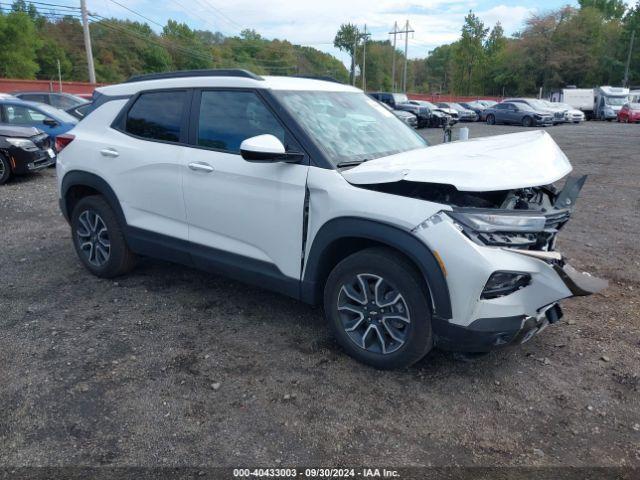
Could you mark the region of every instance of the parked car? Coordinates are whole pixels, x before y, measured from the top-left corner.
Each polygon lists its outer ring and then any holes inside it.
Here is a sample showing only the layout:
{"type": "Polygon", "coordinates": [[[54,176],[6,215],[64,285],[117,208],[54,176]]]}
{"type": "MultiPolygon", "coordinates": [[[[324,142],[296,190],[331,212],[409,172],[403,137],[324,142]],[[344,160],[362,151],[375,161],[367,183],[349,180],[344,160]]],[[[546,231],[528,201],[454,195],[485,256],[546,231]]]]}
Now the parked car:
{"type": "Polygon", "coordinates": [[[23,91],[21,92],[14,92],[13,95],[18,98],[25,101],[35,102],[47,104],[59,109],[67,111],[69,109],[88,103],[85,99],[79,97],[68,93],[40,91],[23,91]]]}
{"type": "Polygon", "coordinates": [[[499,124],[518,124],[526,127],[539,126],[548,126],[553,125],[553,115],[546,111],[541,111],[537,110],[525,103],[502,102],[492,107],[487,108],[484,113],[486,123],[490,125],[499,124]]]}
{"type": "Polygon", "coordinates": [[[459,104],[455,102],[440,102],[436,104],[442,108],[449,108],[456,111],[458,114],[458,121],[477,121],[479,117],[473,110],[466,109],[459,104]]]}
{"type": "Polygon", "coordinates": [[[0,99],[0,122],[12,125],[20,125],[37,127],[49,135],[54,141],[57,136],[70,130],[76,125],[77,119],[63,111],[55,108],[49,105],[39,103],[23,101],[19,99],[0,99]]]}
{"type": "Polygon", "coordinates": [[[454,125],[457,121],[457,113],[455,118],[448,114],[438,107],[430,102],[421,100],[410,100],[410,103],[417,105],[424,108],[428,109],[428,113],[426,127],[441,128],[447,125],[454,125]]]}
{"type": "Polygon", "coordinates": [[[47,134],[36,128],[0,124],[0,185],[4,184],[14,175],[22,175],[40,170],[54,164],[56,156],[53,147],[53,142],[47,134]]]}
{"type": "Polygon", "coordinates": [[[417,104],[419,102],[423,105],[426,105],[432,111],[438,111],[443,113],[447,115],[452,118],[455,122],[459,121],[459,112],[456,110],[447,106],[440,106],[440,104],[434,104],[430,102],[425,101],[414,101],[410,101],[417,104]]]}
{"type": "Polygon", "coordinates": [[[487,107],[483,104],[478,101],[473,101],[471,102],[458,102],[459,105],[468,110],[475,112],[478,120],[483,120],[482,113],[487,107]]]}
{"type": "Polygon", "coordinates": [[[617,114],[617,121],[627,123],[640,123],[640,102],[638,103],[626,103],[617,114]]]}
{"type": "Polygon", "coordinates": [[[503,101],[507,102],[527,105],[533,111],[541,113],[548,113],[552,115],[553,125],[565,122],[565,114],[566,110],[554,108],[552,109],[548,106],[548,102],[539,99],[531,98],[508,98],[503,101]]]}
{"type": "Polygon", "coordinates": [[[406,94],[382,92],[373,92],[368,94],[368,95],[377,100],[390,106],[392,109],[397,110],[407,111],[417,116],[418,128],[428,127],[430,114],[427,109],[414,103],[410,102],[406,94]]]}
{"type": "Polygon", "coordinates": [[[545,100],[540,101],[552,112],[563,112],[564,116],[564,123],[574,123],[578,124],[586,120],[586,116],[585,113],[578,109],[576,109],[565,103],[559,102],[552,102],[545,100]]]}
{"type": "Polygon", "coordinates": [[[399,110],[395,110],[385,103],[379,102],[380,105],[387,110],[392,113],[402,121],[406,124],[412,128],[418,128],[418,121],[416,115],[413,114],[407,111],[399,110]]]}
{"type": "Polygon", "coordinates": [[[463,351],[480,352],[525,341],[561,318],[560,300],[597,291],[607,283],[573,269],[554,248],[557,233],[570,218],[584,178],[568,177],[561,191],[548,186],[567,176],[573,167],[548,133],[535,131],[429,146],[426,141],[369,100],[359,89],[338,83],[291,77],[261,77],[240,69],[165,73],[136,77],[125,83],[101,88],[95,111],[57,141],[63,146],[57,166],[60,207],[70,224],[72,242],[82,263],[94,275],[110,279],[133,269],[137,255],[162,258],[222,274],[312,303],[322,303],[330,327],[347,354],[378,368],[399,368],[416,362],[434,347],[463,351]]]}

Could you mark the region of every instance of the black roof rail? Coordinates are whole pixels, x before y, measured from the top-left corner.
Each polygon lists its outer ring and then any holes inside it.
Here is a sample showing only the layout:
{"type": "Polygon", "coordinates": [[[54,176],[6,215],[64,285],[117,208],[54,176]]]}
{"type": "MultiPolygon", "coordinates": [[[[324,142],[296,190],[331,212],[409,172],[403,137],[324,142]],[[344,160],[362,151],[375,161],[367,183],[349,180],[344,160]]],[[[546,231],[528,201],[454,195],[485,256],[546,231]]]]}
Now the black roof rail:
{"type": "Polygon", "coordinates": [[[130,83],[151,80],[179,78],[192,77],[238,77],[249,78],[255,80],[263,81],[263,78],[247,70],[241,69],[202,69],[198,70],[184,70],[180,71],[155,73],[136,75],[129,78],[123,83],[130,83]]]}
{"type": "Polygon", "coordinates": [[[344,83],[330,76],[324,76],[302,75],[293,75],[293,77],[298,78],[310,79],[317,80],[325,81],[342,84],[344,83]]]}

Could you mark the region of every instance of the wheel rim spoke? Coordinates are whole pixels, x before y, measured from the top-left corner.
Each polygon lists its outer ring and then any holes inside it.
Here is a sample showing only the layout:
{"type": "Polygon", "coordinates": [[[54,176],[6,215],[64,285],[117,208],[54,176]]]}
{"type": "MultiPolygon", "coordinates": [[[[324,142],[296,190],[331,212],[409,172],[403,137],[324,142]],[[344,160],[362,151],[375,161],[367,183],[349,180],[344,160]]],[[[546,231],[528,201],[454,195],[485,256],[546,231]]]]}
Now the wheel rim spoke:
{"type": "Polygon", "coordinates": [[[109,261],[111,247],[109,233],[104,221],[98,213],[92,210],[84,210],[78,218],[78,224],[76,228],[76,234],[78,241],[79,249],[90,264],[97,266],[101,266],[105,264],[109,261]]]}
{"type": "Polygon", "coordinates": [[[379,275],[367,273],[356,274],[341,286],[336,307],[344,330],[350,339],[360,348],[369,352],[384,355],[395,352],[406,343],[411,328],[411,324],[408,306],[401,292],[383,277],[379,275]]]}

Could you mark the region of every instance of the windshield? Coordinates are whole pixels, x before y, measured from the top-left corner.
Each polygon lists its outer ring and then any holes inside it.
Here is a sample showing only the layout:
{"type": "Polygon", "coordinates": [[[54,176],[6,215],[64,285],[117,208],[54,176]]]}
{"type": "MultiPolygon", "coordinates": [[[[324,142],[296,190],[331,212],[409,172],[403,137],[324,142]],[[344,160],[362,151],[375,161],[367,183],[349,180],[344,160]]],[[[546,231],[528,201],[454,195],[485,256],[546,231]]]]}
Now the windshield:
{"type": "Polygon", "coordinates": [[[52,118],[59,121],[66,123],[77,123],[77,119],[72,116],[66,112],[50,106],[45,104],[38,104],[38,109],[52,118]]]}
{"type": "Polygon", "coordinates": [[[275,95],[289,112],[299,123],[334,165],[360,162],[428,146],[426,141],[376,101],[359,92],[289,91],[273,91],[275,95]]]}
{"type": "Polygon", "coordinates": [[[616,106],[621,106],[628,102],[628,98],[626,97],[605,97],[605,102],[607,105],[616,106]]]}
{"type": "Polygon", "coordinates": [[[392,94],[394,99],[396,103],[405,103],[409,101],[409,100],[406,94],[399,94],[395,93],[393,94],[392,94]]]}
{"type": "Polygon", "coordinates": [[[629,108],[633,110],[640,110],[640,103],[629,103],[629,108]]]}
{"type": "Polygon", "coordinates": [[[549,106],[544,102],[546,101],[535,99],[531,99],[526,101],[526,105],[527,104],[537,110],[545,110],[549,108],[549,106]]]}

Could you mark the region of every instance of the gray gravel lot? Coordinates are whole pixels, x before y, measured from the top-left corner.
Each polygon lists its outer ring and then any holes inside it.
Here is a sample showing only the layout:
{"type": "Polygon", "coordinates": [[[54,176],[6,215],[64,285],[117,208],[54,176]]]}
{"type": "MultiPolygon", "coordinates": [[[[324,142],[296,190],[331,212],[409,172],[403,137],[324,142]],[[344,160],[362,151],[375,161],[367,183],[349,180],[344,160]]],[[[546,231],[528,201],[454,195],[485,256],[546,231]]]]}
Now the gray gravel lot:
{"type": "MultiPolygon", "coordinates": [[[[573,161],[576,172],[590,174],[573,219],[559,239],[559,249],[568,255],[574,265],[610,279],[610,288],[601,294],[564,302],[565,320],[519,348],[495,352],[470,364],[436,351],[414,366],[403,371],[380,372],[359,364],[342,353],[325,328],[320,310],[272,293],[168,263],[144,260],[132,274],[114,281],[97,279],[84,270],[73,251],[68,226],[58,211],[54,170],[15,180],[0,189],[0,466],[51,465],[229,466],[326,465],[640,465],[640,126],[590,122],[547,129],[573,161]]],[[[517,127],[472,125],[470,137],[523,130],[517,127]]],[[[437,144],[442,132],[431,130],[422,133],[437,144]]]]}

